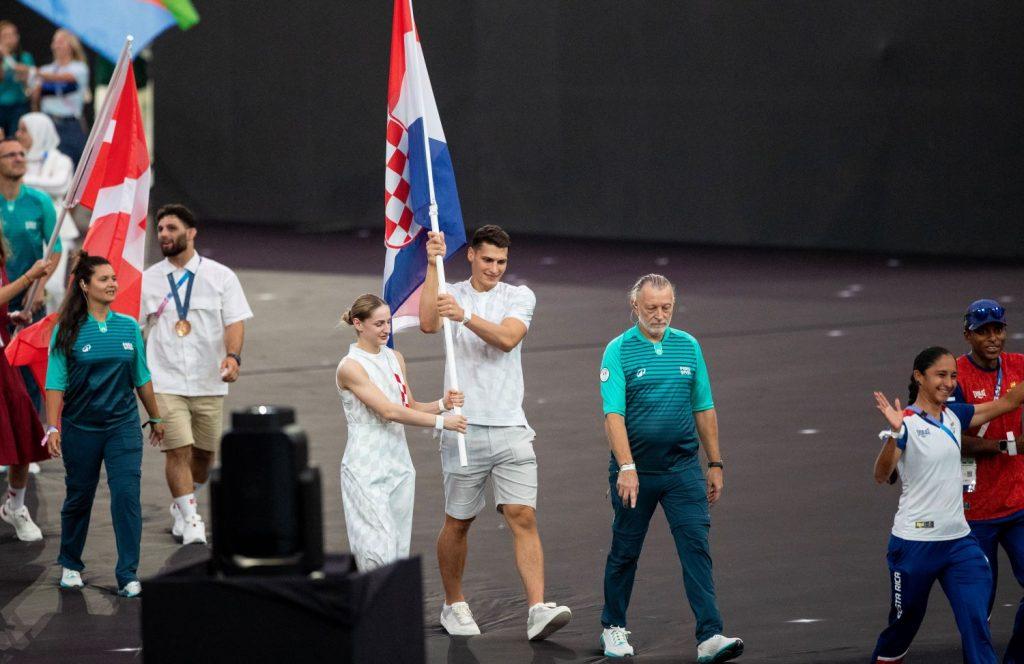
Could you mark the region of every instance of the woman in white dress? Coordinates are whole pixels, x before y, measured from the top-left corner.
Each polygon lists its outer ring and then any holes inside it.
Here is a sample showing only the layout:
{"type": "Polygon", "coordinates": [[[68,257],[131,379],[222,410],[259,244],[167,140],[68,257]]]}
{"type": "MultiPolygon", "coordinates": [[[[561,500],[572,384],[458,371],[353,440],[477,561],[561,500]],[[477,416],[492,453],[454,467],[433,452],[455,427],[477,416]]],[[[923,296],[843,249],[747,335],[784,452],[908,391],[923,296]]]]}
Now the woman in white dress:
{"type": "MultiPolygon", "coordinates": [[[[16,138],[26,150],[27,170],[24,179],[25,185],[45,192],[50,196],[59,217],[64,198],[72,181],[74,169],[71,158],[58,150],[60,139],[53,122],[46,114],[38,112],[24,114],[19,120],[16,138]]],[[[80,235],[74,219],[69,217],[61,224],[60,237],[63,248],[58,265],[45,287],[47,311],[56,312],[64,296],[69,256],[75,248],[75,241],[80,235]]]]}
{"type": "Polygon", "coordinates": [[[338,365],[336,380],[347,420],[348,438],[341,465],[341,489],[349,543],[359,569],[365,572],[409,555],[414,499],[415,471],[408,449],[403,424],[464,432],[468,423],[464,416],[444,413],[463,404],[463,394],[450,389],[441,400],[423,403],[415,401],[407,382],[404,357],[386,346],[391,330],[391,313],[387,304],[374,294],[359,296],[342,317],[342,322],[354,328],[358,339],[338,365]]]}

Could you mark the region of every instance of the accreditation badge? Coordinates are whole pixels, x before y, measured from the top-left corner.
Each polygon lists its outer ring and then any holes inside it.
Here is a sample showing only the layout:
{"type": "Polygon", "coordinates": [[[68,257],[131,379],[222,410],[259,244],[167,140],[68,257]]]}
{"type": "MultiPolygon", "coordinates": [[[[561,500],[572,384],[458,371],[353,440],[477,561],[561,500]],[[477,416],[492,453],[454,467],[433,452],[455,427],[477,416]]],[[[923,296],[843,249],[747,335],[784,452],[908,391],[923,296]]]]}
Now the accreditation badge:
{"type": "Polygon", "coordinates": [[[961,457],[961,463],[963,490],[966,493],[971,493],[975,491],[977,479],[977,463],[975,459],[970,457],[961,457]]]}

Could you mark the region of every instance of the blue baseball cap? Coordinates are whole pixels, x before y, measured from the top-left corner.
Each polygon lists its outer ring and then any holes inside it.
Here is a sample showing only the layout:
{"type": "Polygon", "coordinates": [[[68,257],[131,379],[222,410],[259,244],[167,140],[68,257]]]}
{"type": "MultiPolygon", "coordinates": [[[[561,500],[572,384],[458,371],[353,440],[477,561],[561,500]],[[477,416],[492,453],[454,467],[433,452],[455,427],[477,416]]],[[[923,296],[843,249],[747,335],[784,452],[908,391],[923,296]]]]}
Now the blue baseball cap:
{"type": "Polygon", "coordinates": [[[982,299],[974,301],[970,304],[965,314],[965,328],[972,331],[991,323],[995,323],[1005,325],[1005,309],[996,301],[989,299],[982,299]]]}

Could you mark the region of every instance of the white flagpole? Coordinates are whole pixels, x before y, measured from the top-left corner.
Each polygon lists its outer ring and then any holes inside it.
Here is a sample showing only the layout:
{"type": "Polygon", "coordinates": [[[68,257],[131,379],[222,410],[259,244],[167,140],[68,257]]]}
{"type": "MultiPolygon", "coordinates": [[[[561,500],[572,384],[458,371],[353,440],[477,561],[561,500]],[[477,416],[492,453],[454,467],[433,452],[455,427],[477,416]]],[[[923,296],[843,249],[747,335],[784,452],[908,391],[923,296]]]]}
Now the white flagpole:
{"type": "MultiPolygon", "coordinates": [[[[114,70],[108,88],[109,92],[105,98],[100,111],[96,116],[84,149],[73,176],[72,181],[64,197],[61,210],[44,252],[44,261],[50,257],[69,209],[78,205],[80,201],[79,189],[85,173],[90,170],[102,139],[99,133],[105,130],[119,94],[114,94],[122,88],[127,66],[131,66],[131,49],[133,37],[128,35],[114,70]]],[[[23,301],[31,310],[32,302],[39,286],[40,281],[34,281],[23,301]]]]}
{"type": "MultiPolygon", "coordinates": [[[[435,234],[439,232],[438,214],[432,170],[432,163],[423,90],[417,86],[417,95],[420,114],[423,124],[423,143],[429,191],[429,213],[431,229],[435,234]]],[[[450,318],[441,317],[444,337],[447,370],[451,381],[451,388],[455,390],[459,389],[454,355],[452,325],[450,318]]],[[[418,49],[413,54],[413,66],[416,71],[416,78],[419,83],[423,82],[422,74],[419,70],[419,53],[422,49],[417,39],[418,33],[413,12],[412,0],[407,0],[413,29],[413,45],[418,49]]],[[[436,256],[436,265],[438,280],[438,294],[447,293],[443,256],[436,256]]],[[[460,467],[468,466],[468,460],[464,434],[458,432],[457,436],[460,467]]],[[[462,414],[462,407],[455,407],[454,412],[458,415],[462,414]]]]}

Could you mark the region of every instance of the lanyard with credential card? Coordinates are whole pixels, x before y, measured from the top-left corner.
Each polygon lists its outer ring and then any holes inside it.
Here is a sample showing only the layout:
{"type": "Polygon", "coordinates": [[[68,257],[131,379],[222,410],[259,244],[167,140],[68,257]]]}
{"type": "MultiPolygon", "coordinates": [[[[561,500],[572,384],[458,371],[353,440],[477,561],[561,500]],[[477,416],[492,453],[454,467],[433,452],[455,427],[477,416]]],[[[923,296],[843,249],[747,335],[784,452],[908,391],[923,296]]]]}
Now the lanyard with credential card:
{"type": "MultiPolygon", "coordinates": [[[[977,473],[977,460],[972,457],[962,457],[961,461],[962,465],[962,473],[964,480],[964,492],[971,493],[976,489],[977,473]]],[[[994,391],[994,400],[1000,398],[1003,378],[1003,372],[1001,360],[999,360],[998,369],[994,391]]],[[[985,422],[979,429],[977,433],[978,437],[983,438],[991,422],[985,422]]]]}

